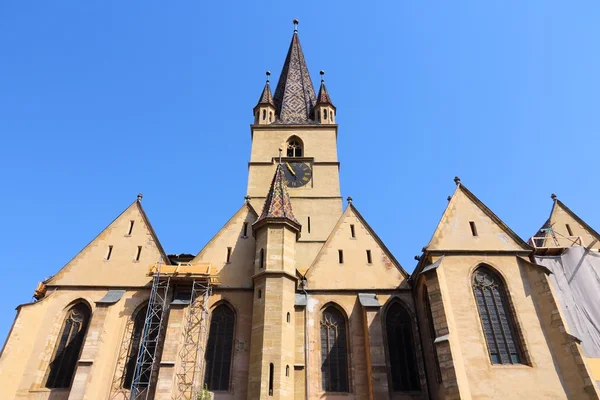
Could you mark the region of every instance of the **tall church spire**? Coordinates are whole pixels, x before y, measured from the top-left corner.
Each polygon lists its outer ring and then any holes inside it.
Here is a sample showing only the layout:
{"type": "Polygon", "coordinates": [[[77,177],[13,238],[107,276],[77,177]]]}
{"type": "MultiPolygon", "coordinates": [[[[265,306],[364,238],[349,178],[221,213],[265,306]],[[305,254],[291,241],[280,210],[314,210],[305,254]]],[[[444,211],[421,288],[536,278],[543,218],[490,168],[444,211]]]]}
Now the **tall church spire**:
{"type": "Polygon", "coordinates": [[[253,225],[253,230],[267,223],[286,223],[294,228],[300,232],[301,225],[294,216],[292,209],[291,201],[287,191],[287,187],[283,164],[279,163],[272,181],[262,212],[260,216],[253,225]]]}
{"type": "Polygon", "coordinates": [[[292,39],[275,92],[274,99],[278,120],[277,122],[283,124],[308,124],[314,122],[313,108],[316,102],[315,92],[310,77],[299,39],[297,28],[298,21],[294,20],[295,27],[292,39]]]}

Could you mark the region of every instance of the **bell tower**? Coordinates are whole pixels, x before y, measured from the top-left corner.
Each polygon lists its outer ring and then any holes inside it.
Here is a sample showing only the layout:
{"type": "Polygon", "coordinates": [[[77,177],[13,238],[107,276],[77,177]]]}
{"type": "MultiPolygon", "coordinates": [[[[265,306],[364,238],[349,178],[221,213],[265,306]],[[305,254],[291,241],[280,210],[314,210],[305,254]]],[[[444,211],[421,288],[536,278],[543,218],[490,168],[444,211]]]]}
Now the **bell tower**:
{"type": "Polygon", "coordinates": [[[283,149],[281,164],[284,181],[297,219],[302,225],[302,234],[296,245],[296,260],[298,270],[302,272],[308,268],[319,250],[323,245],[342,213],[342,201],[339,182],[339,165],[337,153],[337,134],[336,111],[322,77],[318,97],[315,92],[298,35],[298,21],[294,19],[294,32],[273,97],[270,90],[269,76],[258,103],[254,109],[254,122],[251,126],[252,147],[250,159],[247,192],[255,209],[261,209],[266,199],[272,177],[279,161],[279,148],[283,149]]]}

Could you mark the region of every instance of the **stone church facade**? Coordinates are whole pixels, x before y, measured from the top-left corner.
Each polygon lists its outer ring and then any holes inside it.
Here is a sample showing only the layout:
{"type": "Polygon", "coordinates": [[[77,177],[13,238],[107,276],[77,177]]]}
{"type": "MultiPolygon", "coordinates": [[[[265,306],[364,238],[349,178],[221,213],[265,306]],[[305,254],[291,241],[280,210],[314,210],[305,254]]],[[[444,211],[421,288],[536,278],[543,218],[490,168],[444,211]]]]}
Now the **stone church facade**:
{"type": "MultiPolygon", "coordinates": [[[[138,198],[54,276],[39,284],[34,302],[18,306],[16,318],[0,356],[0,399],[164,399],[197,398],[205,387],[215,399],[599,399],[597,364],[583,353],[580,340],[570,332],[548,276],[550,271],[532,258],[542,247],[522,240],[456,178],[456,188],[412,275],[408,275],[350,200],[344,210],[339,181],[336,111],[323,79],[315,92],[296,28],[274,93],[268,79],[254,111],[246,201],[197,255],[166,255],[138,198]],[[189,288],[182,276],[198,266],[206,267],[210,288],[199,318],[197,347],[193,348],[194,382],[185,382],[181,371],[189,367],[184,358],[192,311],[189,288]],[[170,287],[165,288],[163,307],[157,310],[152,287],[159,271],[174,271],[170,287]],[[144,348],[154,356],[150,362],[144,358],[144,348]]],[[[599,235],[557,200],[552,214],[579,237],[579,245],[597,251],[599,235]]]]}

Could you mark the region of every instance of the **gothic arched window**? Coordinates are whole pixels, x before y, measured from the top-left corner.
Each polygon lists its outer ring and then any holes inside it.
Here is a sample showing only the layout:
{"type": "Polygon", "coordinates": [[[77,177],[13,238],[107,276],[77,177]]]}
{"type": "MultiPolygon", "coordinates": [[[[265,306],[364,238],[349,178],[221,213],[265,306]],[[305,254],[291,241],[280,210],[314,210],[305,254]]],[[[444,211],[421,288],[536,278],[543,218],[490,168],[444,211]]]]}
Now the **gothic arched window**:
{"type": "Polygon", "coordinates": [[[303,157],[303,144],[301,140],[301,139],[296,136],[292,136],[288,141],[287,146],[287,157],[303,157]]]}
{"type": "Polygon", "coordinates": [[[504,282],[499,275],[487,266],[481,266],[473,273],[473,289],[490,357],[492,364],[516,364],[522,362],[521,347],[517,335],[513,316],[504,282]]]}
{"type": "Polygon", "coordinates": [[[346,318],[338,309],[333,306],[329,306],[324,310],[320,324],[321,344],[321,362],[322,390],[329,392],[348,392],[348,372],[346,330],[346,318]]]}
{"type": "Polygon", "coordinates": [[[391,366],[391,374],[393,391],[416,391],[420,389],[417,368],[412,331],[413,327],[411,316],[408,312],[401,304],[396,301],[389,308],[386,313],[386,327],[389,358],[391,366]]]}
{"type": "Polygon", "coordinates": [[[50,388],[66,388],[70,387],[77,363],[83,344],[90,318],[91,311],[87,305],[83,303],[78,303],[70,308],[65,318],[56,346],[53,359],[50,365],[45,387],[50,388]]]}
{"type": "Polygon", "coordinates": [[[212,313],[209,334],[206,350],[206,365],[205,382],[209,390],[225,391],[229,389],[229,381],[233,350],[233,341],[235,318],[233,310],[225,304],[220,304],[212,313]]]}
{"type": "MultiPolygon", "coordinates": [[[[133,317],[133,328],[131,333],[125,366],[123,373],[121,387],[128,389],[131,388],[137,357],[141,343],[142,335],[147,312],[147,305],[137,311],[133,317]]],[[[155,329],[153,332],[158,333],[155,329]]]]}

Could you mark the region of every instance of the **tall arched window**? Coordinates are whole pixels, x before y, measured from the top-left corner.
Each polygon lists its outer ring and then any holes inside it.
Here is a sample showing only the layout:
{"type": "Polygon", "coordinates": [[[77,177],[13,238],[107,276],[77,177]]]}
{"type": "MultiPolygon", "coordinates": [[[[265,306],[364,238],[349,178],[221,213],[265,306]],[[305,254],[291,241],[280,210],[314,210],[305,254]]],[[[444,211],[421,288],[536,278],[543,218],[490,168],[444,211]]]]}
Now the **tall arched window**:
{"type": "Polygon", "coordinates": [[[412,331],[413,327],[411,316],[405,308],[395,300],[388,309],[386,315],[386,327],[388,346],[389,358],[391,366],[391,374],[393,391],[415,391],[420,390],[412,331]]]}
{"type": "Polygon", "coordinates": [[[292,136],[288,141],[287,148],[287,157],[303,157],[303,144],[301,140],[301,139],[296,136],[292,136]]]}
{"type": "Polygon", "coordinates": [[[347,354],[346,331],[346,320],[343,314],[333,306],[329,306],[324,310],[320,324],[321,342],[321,364],[322,386],[323,390],[329,392],[348,392],[348,369],[347,354]]]}
{"type": "Polygon", "coordinates": [[[81,352],[91,313],[91,311],[87,305],[83,303],[78,303],[71,307],[67,313],[57,342],[53,359],[50,365],[45,387],[50,388],[66,388],[70,387],[78,359],[81,352]]]}
{"type": "MultiPolygon", "coordinates": [[[[134,314],[133,319],[133,328],[131,332],[131,336],[127,353],[127,357],[125,367],[123,371],[122,382],[121,387],[128,389],[131,388],[138,353],[141,343],[142,335],[147,312],[147,304],[134,314]]],[[[157,330],[153,331],[155,337],[150,339],[156,339],[157,330]]]]}
{"type": "Polygon", "coordinates": [[[521,347],[516,332],[513,314],[510,308],[508,295],[503,281],[499,275],[487,266],[481,266],[473,273],[473,289],[491,361],[494,364],[516,364],[522,362],[521,347]]]}
{"type": "Polygon", "coordinates": [[[218,390],[225,391],[229,389],[230,371],[233,349],[233,340],[235,317],[233,310],[225,304],[221,304],[220,306],[216,307],[212,313],[209,335],[206,350],[206,365],[205,382],[209,390],[218,390]]]}

